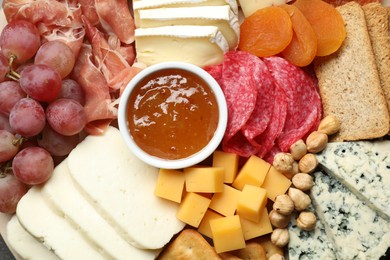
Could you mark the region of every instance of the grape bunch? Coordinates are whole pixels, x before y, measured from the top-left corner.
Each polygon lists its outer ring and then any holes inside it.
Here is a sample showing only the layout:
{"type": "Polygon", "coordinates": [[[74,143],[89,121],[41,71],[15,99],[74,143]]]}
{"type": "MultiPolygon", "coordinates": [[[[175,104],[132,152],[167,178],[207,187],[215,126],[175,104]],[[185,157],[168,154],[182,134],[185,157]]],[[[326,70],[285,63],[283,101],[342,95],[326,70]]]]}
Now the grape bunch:
{"type": "Polygon", "coordinates": [[[44,183],[52,174],[55,164],[68,155],[73,148],[79,143],[80,134],[86,124],[86,117],[83,106],[85,102],[84,92],[78,83],[68,77],[75,64],[75,55],[69,46],[60,41],[51,41],[41,44],[39,30],[31,23],[24,20],[14,20],[7,24],[0,35],[0,190],[0,212],[9,213],[14,213],[19,200],[27,191],[29,186],[44,183]]]}

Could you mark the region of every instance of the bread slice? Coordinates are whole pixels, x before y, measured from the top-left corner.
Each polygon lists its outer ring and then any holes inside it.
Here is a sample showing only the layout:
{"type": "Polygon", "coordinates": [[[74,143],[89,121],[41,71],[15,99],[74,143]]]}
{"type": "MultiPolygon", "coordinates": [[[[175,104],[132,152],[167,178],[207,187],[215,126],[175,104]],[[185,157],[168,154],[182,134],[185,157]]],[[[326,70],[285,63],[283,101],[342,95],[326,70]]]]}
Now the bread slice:
{"type": "Polygon", "coordinates": [[[379,3],[371,3],[362,6],[366,17],[367,26],[371,41],[378,69],[382,89],[386,99],[389,112],[390,110],[390,40],[389,15],[388,11],[386,7],[379,3]]]}
{"type": "Polygon", "coordinates": [[[364,12],[361,6],[355,2],[350,2],[337,8],[345,23],[347,35],[345,40],[339,50],[335,53],[329,56],[316,58],[314,62],[314,67],[318,82],[321,96],[323,104],[324,116],[333,115],[340,120],[341,124],[340,131],[331,138],[331,141],[338,141],[372,139],[382,137],[389,132],[389,115],[384,95],[381,86],[378,72],[368,31],[364,12]]]}

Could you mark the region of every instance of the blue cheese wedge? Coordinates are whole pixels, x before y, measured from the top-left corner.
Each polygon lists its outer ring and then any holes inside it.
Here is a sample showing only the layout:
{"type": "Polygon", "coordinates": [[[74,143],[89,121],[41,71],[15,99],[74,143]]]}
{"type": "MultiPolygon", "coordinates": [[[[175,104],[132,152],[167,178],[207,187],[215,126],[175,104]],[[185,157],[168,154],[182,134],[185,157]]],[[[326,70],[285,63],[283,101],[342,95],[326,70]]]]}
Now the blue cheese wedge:
{"type": "MultiPolygon", "coordinates": [[[[294,214],[291,219],[288,229],[290,237],[288,248],[288,259],[293,260],[301,260],[324,259],[336,259],[335,248],[332,242],[326,234],[324,225],[318,218],[316,224],[315,229],[311,231],[305,231],[299,228],[296,223],[297,214],[294,214]]],[[[312,205],[308,209],[309,211],[314,212],[312,205]]]]}
{"type": "Polygon", "coordinates": [[[113,259],[133,259],[154,260],[159,251],[141,249],[134,247],[123,238],[116,232],[115,228],[107,223],[107,222],[82,195],[72,180],[67,164],[67,158],[63,162],[56,167],[51,178],[42,186],[42,195],[62,214],[67,218],[73,226],[102,249],[108,255],[113,259]]]}
{"type": "Polygon", "coordinates": [[[335,179],[321,172],[314,173],[315,184],[311,190],[311,197],[318,216],[325,225],[325,229],[327,234],[333,241],[337,250],[338,259],[348,260],[349,259],[378,259],[385,254],[390,244],[390,223],[385,220],[358,198],[344,186],[335,179]]]}
{"type": "Polygon", "coordinates": [[[109,127],[104,134],[97,136],[87,136],[69,155],[67,161],[71,177],[86,198],[103,217],[119,232],[131,242],[133,246],[146,249],[160,249],[170,241],[172,237],[183,229],[185,224],[176,218],[176,214],[179,204],[162,199],[154,195],[154,190],[157,182],[159,169],[146,164],[132,154],[123,140],[119,130],[113,127],[109,127]]]}
{"type": "Polygon", "coordinates": [[[218,64],[222,62],[225,54],[229,49],[228,42],[219,29],[215,26],[160,26],[162,27],[144,28],[139,28],[135,30],[135,36],[137,61],[145,64],[149,66],[160,62],[177,61],[190,63],[201,67],[218,64]]]}
{"type": "Polygon", "coordinates": [[[191,25],[212,26],[216,26],[221,32],[226,39],[229,45],[229,49],[234,49],[237,47],[239,38],[239,24],[237,15],[233,13],[228,5],[224,5],[220,6],[208,6],[190,7],[168,8],[159,8],[140,10],[139,13],[139,20],[135,20],[137,28],[145,28],[175,25],[191,25]]]}
{"type": "Polygon", "coordinates": [[[32,236],[23,228],[15,214],[13,216],[7,224],[7,241],[14,252],[23,259],[38,260],[60,260],[57,256],[36,239],[32,236]]]}
{"type": "Polygon", "coordinates": [[[390,141],[386,140],[384,141],[373,141],[343,142],[329,143],[325,149],[317,157],[320,164],[328,174],[336,178],[369,206],[373,209],[377,211],[379,215],[390,222],[390,141]]]}

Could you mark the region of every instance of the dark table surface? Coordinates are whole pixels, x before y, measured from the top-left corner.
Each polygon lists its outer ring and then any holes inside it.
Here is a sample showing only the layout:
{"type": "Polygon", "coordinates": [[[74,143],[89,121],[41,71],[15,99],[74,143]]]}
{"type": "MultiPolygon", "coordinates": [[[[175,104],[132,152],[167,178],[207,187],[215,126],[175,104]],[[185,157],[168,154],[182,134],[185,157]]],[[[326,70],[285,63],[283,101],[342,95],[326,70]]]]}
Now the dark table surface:
{"type": "Polygon", "coordinates": [[[2,237],[0,235],[0,260],[13,260],[15,259],[9,250],[2,237]]]}

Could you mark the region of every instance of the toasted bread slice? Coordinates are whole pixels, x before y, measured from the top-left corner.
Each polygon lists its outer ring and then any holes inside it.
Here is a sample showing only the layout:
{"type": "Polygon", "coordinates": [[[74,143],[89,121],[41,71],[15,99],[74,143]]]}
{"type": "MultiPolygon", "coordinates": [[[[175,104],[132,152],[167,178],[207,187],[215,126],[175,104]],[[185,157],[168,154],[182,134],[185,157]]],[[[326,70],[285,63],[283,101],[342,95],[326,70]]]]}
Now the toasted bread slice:
{"type": "Polygon", "coordinates": [[[388,11],[386,7],[379,3],[371,3],[362,6],[366,17],[367,26],[371,41],[377,65],[382,88],[384,94],[387,102],[388,109],[390,112],[390,40],[389,15],[388,11]]]}
{"type": "Polygon", "coordinates": [[[341,121],[340,131],[331,138],[331,141],[338,141],[372,139],[382,137],[389,132],[389,115],[384,95],[380,83],[379,74],[377,68],[363,9],[357,2],[350,2],[337,8],[345,22],[347,34],[346,38],[339,50],[335,53],[326,57],[320,57],[315,59],[314,64],[315,72],[318,79],[320,92],[323,104],[324,116],[331,114],[341,121]]]}

